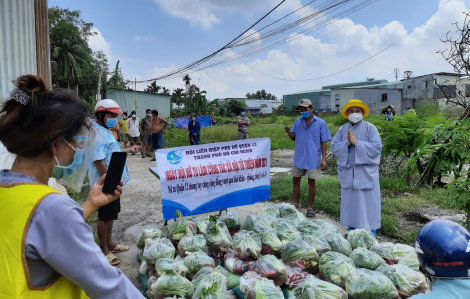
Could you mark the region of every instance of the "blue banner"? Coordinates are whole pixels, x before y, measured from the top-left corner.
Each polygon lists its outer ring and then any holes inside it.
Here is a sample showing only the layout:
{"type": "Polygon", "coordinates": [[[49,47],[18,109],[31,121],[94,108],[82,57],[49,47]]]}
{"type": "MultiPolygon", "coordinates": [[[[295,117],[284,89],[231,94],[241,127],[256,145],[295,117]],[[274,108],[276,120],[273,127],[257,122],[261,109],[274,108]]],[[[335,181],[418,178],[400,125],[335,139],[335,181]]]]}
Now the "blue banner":
{"type": "MultiPolygon", "coordinates": [[[[188,117],[181,117],[183,118],[179,118],[175,119],[176,126],[179,128],[182,128],[187,129],[190,121],[190,118],[188,117]]],[[[211,120],[210,116],[197,116],[197,120],[200,124],[201,127],[206,127],[211,126],[211,120]]]]}

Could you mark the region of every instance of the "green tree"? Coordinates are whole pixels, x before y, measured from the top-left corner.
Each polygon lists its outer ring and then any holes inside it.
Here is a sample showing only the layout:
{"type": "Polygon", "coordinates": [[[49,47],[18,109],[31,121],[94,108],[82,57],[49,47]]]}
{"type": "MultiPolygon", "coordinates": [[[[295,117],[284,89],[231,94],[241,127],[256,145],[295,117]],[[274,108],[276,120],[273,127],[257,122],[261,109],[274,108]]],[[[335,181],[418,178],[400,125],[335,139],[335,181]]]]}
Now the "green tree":
{"type": "Polygon", "coordinates": [[[184,90],[181,88],[177,88],[175,89],[174,89],[172,94],[170,98],[170,101],[178,106],[178,109],[182,109],[180,108],[184,101],[185,97],[184,90]]]}
{"type": "Polygon", "coordinates": [[[70,88],[70,78],[79,78],[81,74],[81,66],[89,58],[88,54],[81,41],[77,41],[76,39],[69,40],[64,38],[61,42],[58,42],[52,52],[52,57],[57,61],[58,67],[58,78],[66,79],[67,83],[67,88],[71,89],[70,88]]]}
{"type": "Polygon", "coordinates": [[[157,85],[156,82],[157,81],[154,81],[144,89],[144,92],[153,93],[157,94],[162,87],[157,85]]]}
{"type": "Polygon", "coordinates": [[[239,115],[241,111],[241,108],[248,106],[244,102],[239,100],[232,99],[228,101],[228,109],[230,113],[237,115],[239,115]]]}
{"type": "Polygon", "coordinates": [[[247,93],[246,95],[247,99],[253,99],[270,100],[275,100],[278,98],[270,93],[265,93],[267,92],[263,89],[258,91],[254,93],[247,93]]]}
{"type": "Polygon", "coordinates": [[[170,90],[165,87],[162,87],[162,94],[166,95],[170,95],[170,90]]]}

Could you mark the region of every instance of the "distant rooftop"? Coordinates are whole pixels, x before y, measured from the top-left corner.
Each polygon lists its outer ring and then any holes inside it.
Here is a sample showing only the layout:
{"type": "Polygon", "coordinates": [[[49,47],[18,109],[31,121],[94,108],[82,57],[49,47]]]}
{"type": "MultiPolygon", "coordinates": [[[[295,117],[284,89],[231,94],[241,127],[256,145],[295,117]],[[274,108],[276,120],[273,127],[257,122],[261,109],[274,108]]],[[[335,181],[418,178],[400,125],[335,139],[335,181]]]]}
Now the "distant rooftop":
{"type": "Polygon", "coordinates": [[[415,78],[418,78],[431,75],[449,76],[451,76],[462,77],[463,75],[455,73],[441,72],[437,72],[439,73],[434,73],[418,76],[414,76],[410,78],[405,78],[400,81],[402,81],[415,78]]]}

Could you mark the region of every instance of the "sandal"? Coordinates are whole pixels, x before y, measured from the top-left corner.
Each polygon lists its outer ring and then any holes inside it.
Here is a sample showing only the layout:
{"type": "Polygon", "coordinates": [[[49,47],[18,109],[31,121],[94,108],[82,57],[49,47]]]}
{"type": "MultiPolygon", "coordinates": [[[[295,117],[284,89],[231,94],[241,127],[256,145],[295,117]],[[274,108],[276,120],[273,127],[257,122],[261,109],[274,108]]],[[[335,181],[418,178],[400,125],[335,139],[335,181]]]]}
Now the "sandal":
{"type": "Polygon", "coordinates": [[[315,211],[311,209],[308,209],[306,215],[306,217],[315,217],[315,211]]]}
{"type": "Polygon", "coordinates": [[[110,253],[106,256],[106,257],[109,263],[113,266],[119,265],[120,261],[114,254],[110,253]]]}
{"type": "Polygon", "coordinates": [[[118,244],[114,249],[110,250],[111,253],[115,253],[128,251],[131,248],[127,247],[129,246],[123,245],[118,244]]]}

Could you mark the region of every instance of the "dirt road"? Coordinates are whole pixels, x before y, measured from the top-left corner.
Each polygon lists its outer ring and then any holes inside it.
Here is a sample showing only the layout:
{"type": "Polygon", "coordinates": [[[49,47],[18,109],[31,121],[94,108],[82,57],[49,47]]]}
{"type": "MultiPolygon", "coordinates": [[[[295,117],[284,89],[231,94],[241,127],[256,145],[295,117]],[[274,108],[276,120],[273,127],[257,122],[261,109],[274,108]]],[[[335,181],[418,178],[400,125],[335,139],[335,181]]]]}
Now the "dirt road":
{"type": "MultiPolygon", "coordinates": [[[[158,179],[147,170],[156,165],[155,162],[150,162],[150,158],[143,158],[139,155],[133,156],[129,155],[127,160],[131,181],[124,189],[124,193],[121,199],[121,212],[118,220],[114,222],[114,241],[132,247],[129,251],[122,253],[116,254],[121,261],[119,267],[128,278],[140,289],[141,287],[137,277],[137,271],[139,267],[136,257],[138,250],[135,246],[135,241],[142,228],[151,225],[158,225],[162,230],[167,231],[163,224],[161,202],[160,183],[158,179]]],[[[255,214],[263,206],[262,202],[257,204],[230,209],[230,210],[238,212],[243,220],[249,215],[255,214]]],[[[292,158],[284,157],[283,163],[276,163],[277,167],[281,166],[286,167],[292,163],[292,158]]],[[[317,218],[329,218],[317,213],[317,218]]],[[[339,224],[330,219],[329,220],[339,226],[339,224]]]]}

